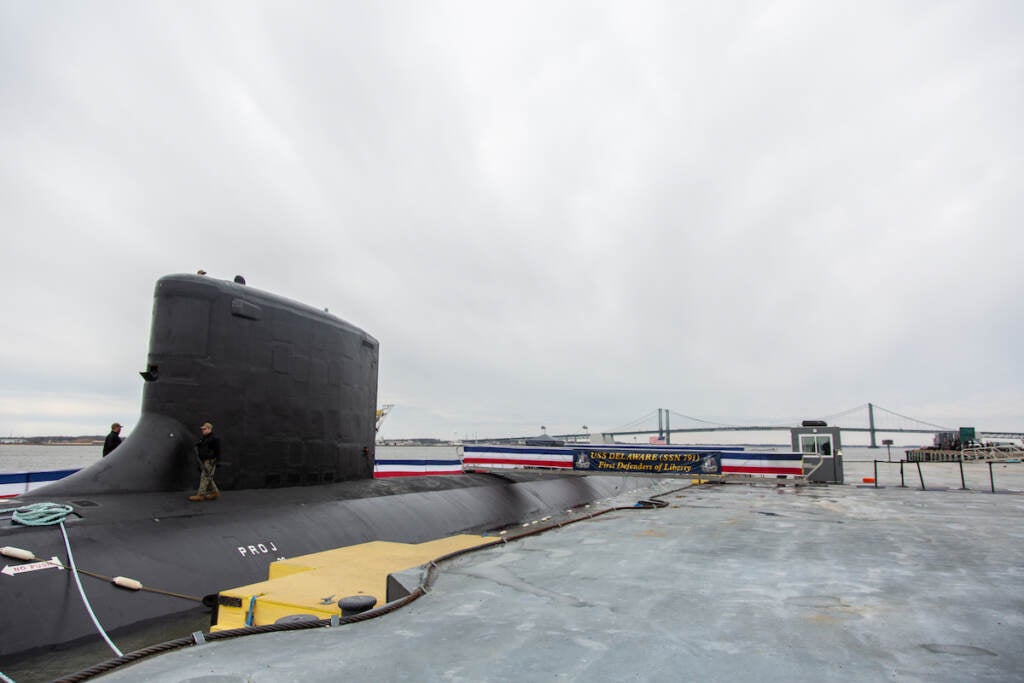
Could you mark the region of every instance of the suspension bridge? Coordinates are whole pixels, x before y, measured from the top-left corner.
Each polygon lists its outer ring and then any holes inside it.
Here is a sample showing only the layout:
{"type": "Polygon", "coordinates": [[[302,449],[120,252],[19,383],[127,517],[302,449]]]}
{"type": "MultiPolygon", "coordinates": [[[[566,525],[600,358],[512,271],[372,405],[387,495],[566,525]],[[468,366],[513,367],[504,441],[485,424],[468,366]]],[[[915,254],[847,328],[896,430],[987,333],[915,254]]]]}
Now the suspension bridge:
{"type": "MultiPolygon", "coordinates": [[[[870,438],[870,447],[878,447],[878,434],[902,434],[911,433],[930,434],[947,431],[957,431],[961,425],[942,425],[905,415],[871,403],[867,403],[835,414],[798,419],[790,418],[759,424],[744,424],[716,422],[678,413],[667,409],[656,409],[620,427],[610,430],[598,430],[600,434],[611,438],[647,435],[656,435],[669,443],[673,434],[695,433],[788,431],[808,419],[817,420],[839,428],[842,432],[867,433],[870,438]]],[[[1024,439],[1024,432],[1001,430],[977,429],[976,434],[979,440],[1004,439],[1024,439]]],[[[551,438],[569,441],[589,440],[592,433],[585,425],[582,432],[554,434],[551,438]]],[[[491,439],[490,442],[508,442],[522,440],[521,439],[491,439]]]]}

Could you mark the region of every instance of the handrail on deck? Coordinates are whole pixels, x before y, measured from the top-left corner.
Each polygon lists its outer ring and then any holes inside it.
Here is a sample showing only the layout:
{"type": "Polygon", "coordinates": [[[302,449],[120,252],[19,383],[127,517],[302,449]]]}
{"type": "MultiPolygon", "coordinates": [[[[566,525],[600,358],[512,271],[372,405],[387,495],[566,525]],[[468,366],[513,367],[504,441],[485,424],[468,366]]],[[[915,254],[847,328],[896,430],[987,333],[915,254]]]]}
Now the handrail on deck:
{"type": "MultiPolygon", "coordinates": [[[[873,460],[873,469],[874,475],[873,479],[874,487],[878,489],[878,463],[889,464],[900,464],[900,488],[907,488],[904,473],[904,464],[912,464],[916,465],[922,490],[927,490],[925,483],[921,466],[922,462],[926,464],[948,464],[952,462],[958,464],[961,482],[961,490],[970,490],[967,486],[963,466],[965,462],[963,458],[952,461],[926,461],[901,459],[897,462],[885,460],[873,460]]],[[[989,470],[990,488],[991,493],[996,493],[994,479],[993,464],[1020,464],[1014,461],[994,460],[986,461],[989,470]]]]}

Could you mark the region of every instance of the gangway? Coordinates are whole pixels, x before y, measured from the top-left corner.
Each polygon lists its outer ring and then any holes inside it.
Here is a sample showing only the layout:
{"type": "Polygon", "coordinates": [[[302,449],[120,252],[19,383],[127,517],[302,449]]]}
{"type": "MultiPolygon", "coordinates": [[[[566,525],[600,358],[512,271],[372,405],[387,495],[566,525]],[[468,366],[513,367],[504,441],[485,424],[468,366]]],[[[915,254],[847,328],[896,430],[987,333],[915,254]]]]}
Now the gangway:
{"type": "Polygon", "coordinates": [[[1014,462],[1024,459],[1024,447],[1013,444],[966,446],[960,449],[924,448],[906,450],[907,460],[911,462],[963,462],[967,461],[992,462],[1014,462]]]}

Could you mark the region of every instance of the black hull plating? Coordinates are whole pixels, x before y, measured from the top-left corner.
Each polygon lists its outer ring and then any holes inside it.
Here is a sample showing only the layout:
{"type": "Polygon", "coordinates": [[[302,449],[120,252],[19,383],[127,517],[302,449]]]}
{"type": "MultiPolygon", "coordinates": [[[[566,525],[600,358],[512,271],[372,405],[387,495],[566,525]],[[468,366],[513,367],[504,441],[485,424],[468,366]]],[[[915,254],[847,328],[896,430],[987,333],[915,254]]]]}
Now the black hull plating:
{"type": "MultiPolygon", "coordinates": [[[[648,483],[644,480],[615,477],[453,475],[349,482],[328,486],[229,492],[215,502],[190,503],[175,493],[100,495],[73,502],[81,516],[65,523],[78,567],[101,575],[131,577],[152,588],[200,598],[231,587],[265,580],[270,561],[373,540],[420,542],[460,532],[479,532],[533,519],[648,483]]],[[[44,569],[4,577],[3,613],[20,617],[0,621],[2,660],[32,650],[96,635],[69,571],[44,569]]],[[[101,624],[109,631],[195,608],[195,602],[148,592],[130,592],[86,575],[82,582],[101,624]]],[[[0,530],[0,544],[23,548],[46,560],[52,556],[68,560],[59,526],[41,527],[6,527],[0,530]]],[[[24,505],[39,498],[18,500],[24,505]]]]}
{"type": "MultiPolygon", "coordinates": [[[[77,514],[66,523],[78,568],[109,577],[125,575],[148,587],[198,598],[266,578],[270,561],[373,540],[420,542],[464,531],[485,531],[596,500],[639,482],[618,478],[471,475],[373,480],[378,343],[365,332],[323,311],[239,284],[194,275],[171,275],[157,281],[141,418],[125,442],[103,460],[5,507],[40,501],[73,503],[77,514]],[[212,421],[223,445],[216,480],[225,493],[215,502],[188,503],[184,489],[197,481],[194,449],[200,423],[212,421]]],[[[76,640],[96,634],[69,571],[38,567],[0,575],[0,658],[76,640]]],[[[103,627],[109,631],[194,608],[195,603],[179,597],[121,590],[102,580],[85,577],[86,591],[103,627]]],[[[68,560],[59,527],[22,527],[0,522],[0,545],[27,549],[39,558],[68,560]]]]}
{"type": "Polygon", "coordinates": [[[224,446],[216,480],[224,490],[314,485],[373,477],[379,344],[372,336],[333,315],[252,287],[202,276],[170,275],[157,281],[146,367],[141,419],[125,441],[103,461],[49,486],[50,496],[132,491],[175,491],[196,478],[192,444],[199,438],[198,425],[211,421],[224,446]]]}

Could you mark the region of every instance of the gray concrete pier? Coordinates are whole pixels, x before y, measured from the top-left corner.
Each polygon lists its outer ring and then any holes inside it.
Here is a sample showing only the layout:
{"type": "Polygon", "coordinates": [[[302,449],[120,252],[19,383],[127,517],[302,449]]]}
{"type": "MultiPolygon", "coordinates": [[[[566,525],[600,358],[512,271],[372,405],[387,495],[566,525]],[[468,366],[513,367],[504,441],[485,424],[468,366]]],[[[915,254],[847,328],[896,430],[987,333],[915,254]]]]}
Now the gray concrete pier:
{"type": "MultiPolygon", "coordinates": [[[[617,511],[495,548],[479,551],[443,564],[431,592],[406,607],[376,619],[337,627],[251,636],[189,647],[123,667],[101,678],[112,681],[320,681],[329,679],[460,681],[580,680],[820,681],[825,680],[1020,681],[1024,665],[1024,465],[1002,465],[995,478],[1000,493],[990,494],[987,466],[969,464],[968,490],[962,490],[958,467],[935,463],[925,470],[928,490],[921,490],[915,477],[900,489],[897,474],[879,472],[880,488],[859,483],[874,472],[870,462],[847,462],[846,486],[717,485],[694,487],[667,494],[668,508],[617,511]]],[[[612,502],[624,505],[653,493],[648,491],[612,502]]]]}

